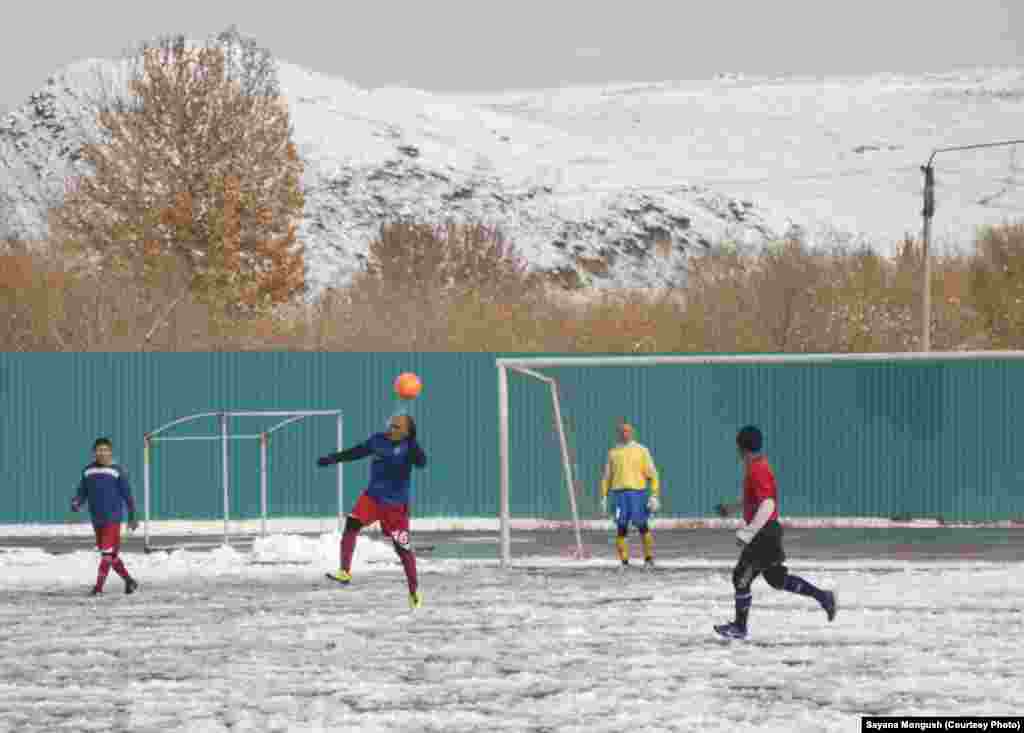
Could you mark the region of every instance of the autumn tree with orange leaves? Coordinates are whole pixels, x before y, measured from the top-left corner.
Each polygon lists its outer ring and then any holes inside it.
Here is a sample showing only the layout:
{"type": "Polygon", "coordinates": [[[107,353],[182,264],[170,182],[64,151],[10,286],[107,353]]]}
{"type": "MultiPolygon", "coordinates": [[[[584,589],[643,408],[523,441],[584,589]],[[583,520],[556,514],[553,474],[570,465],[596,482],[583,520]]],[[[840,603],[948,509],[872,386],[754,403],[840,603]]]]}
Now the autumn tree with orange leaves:
{"type": "Polygon", "coordinates": [[[182,291],[199,297],[227,315],[259,314],[293,299],[304,291],[304,251],[296,236],[304,204],[301,182],[303,167],[294,145],[288,107],[281,96],[276,77],[276,67],[269,53],[230,29],[204,45],[190,45],[183,36],[166,37],[144,46],[126,59],[126,84],[111,72],[96,85],[99,129],[104,142],[84,147],[81,157],[92,173],[80,179],[51,217],[51,235],[97,264],[146,276],[169,266],[182,274],[182,291]]]}

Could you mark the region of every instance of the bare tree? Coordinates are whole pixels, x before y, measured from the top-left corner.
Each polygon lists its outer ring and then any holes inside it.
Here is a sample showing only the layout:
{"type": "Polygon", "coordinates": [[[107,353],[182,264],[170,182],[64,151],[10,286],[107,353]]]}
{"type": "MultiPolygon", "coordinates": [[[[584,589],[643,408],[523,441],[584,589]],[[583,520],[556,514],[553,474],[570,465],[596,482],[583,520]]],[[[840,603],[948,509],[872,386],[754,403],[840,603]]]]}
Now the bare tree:
{"type": "Polygon", "coordinates": [[[758,297],[758,314],[763,328],[770,339],[769,348],[777,352],[801,351],[805,345],[803,337],[807,329],[814,291],[820,278],[819,266],[815,258],[800,238],[792,237],[774,246],[766,247],[760,257],[760,266],[755,276],[753,284],[758,297]]]}
{"type": "Polygon", "coordinates": [[[1024,221],[1000,226],[990,226],[982,230],[977,241],[977,251],[971,265],[970,274],[971,298],[990,341],[997,348],[1011,349],[1024,347],[1024,221]]]}
{"type": "Polygon", "coordinates": [[[348,286],[322,294],[315,307],[315,347],[342,347],[357,340],[368,349],[395,349],[442,350],[448,347],[448,334],[458,314],[464,314],[473,308],[491,308],[497,305],[531,300],[539,293],[539,278],[527,271],[526,262],[515,246],[497,229],[480,224],[464,225],[451,223],[440,226],[425,223],[395,222],[382,225],[379,236],[371,242],[365,267],[348,286]]]}

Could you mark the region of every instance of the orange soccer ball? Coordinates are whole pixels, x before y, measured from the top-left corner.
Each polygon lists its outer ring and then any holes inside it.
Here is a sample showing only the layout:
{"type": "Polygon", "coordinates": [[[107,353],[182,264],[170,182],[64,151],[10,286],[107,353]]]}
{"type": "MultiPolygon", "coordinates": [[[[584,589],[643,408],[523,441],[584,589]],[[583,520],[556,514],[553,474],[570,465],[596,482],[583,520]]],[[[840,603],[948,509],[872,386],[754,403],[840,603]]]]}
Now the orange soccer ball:
{"type": "Polygon", "coordinates": [[[422,384],[419,378],[416,374],[409,372],[400,374],[396,379],[394,386],[395,391],[399,398],[406,400],[411,400],[416,398],[420,393],[422,389],[422,384]]]}

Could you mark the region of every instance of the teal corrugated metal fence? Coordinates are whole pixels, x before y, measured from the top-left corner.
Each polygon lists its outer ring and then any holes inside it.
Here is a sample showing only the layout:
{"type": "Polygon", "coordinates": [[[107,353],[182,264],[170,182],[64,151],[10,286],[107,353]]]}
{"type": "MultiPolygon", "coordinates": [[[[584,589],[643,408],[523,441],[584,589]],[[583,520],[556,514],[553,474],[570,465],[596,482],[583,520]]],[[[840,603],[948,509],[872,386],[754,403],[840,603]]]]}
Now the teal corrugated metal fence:
{"type": "MultiPolygon", "coordinates": [[[[594,510],[605,452],[612,442],[616,420],[624,416],[637,426],[639,440],[650,448],[663,477],[663,512],[679,516],[707,516],[715,503],[737,495],[741,471],[733,440],[738,427],[748,423],[760,425],[766,436],[765,451],[777,471],[784,514],[792,516],[941,517],[949,521],[1024,517],[1024,452],[1015,444],[1024,431],[1024,361],[987,361],[862,363],[562,368],[542,370],[558,379],[566,411],[576,422],[573,427],[584,505],[594,510]]],[[[530,437],[541,419],[522,420],[524,415],[544,412],[542,389],[536,381],[515,374],[510,381],[512,454],[530,461],[535,473],[557,481],[556,446],[550,440],[545,453],[529,453],[546,436],[530,437]]],[[[516,458],[512,464],[512,514],[529,515],[545,509],[543,492],[520,489],[531,477],[516,458]]],[[[568,512],[564,499],[559,511],[568,512]]]]}
{"type": "MultiPolygon", "coordinates": [[[[778,473],[784,514],[794,516],[941,516],[952,521],[1024,517],[1024,452],[1015,445],[1024,431],[1024,361],[929,362],[566,368],[543,370],[558,380],[585,516],[596,516],[597,484],[616,421],[625,416],[638,427],[638,438],[650,447],[663,477],[665,515],[705,516],[714,503],[736,494],[740,471],[732,440],[739,425],[756,422],[766,431],[766,450],[778,473]]],[[[142,498],[142,434],[183,415],[226,409],[341,409],[347,446],[382,428],[392,409],[391,380],[407,369],[422,375],[426,390],[413,406],[430,458],[429,469],[415,474],[415,516],[497,516],[498,484],[496,368],[493,354],[212,353],[208,354],[4,354],[0,355],[0,454],[5,500],[0,505],[1,522],[50,522],[66,520],[69,500],[95,437],[108,434],[115,440],[115,454],[133,475],[136,497],[142,498]]],[[[568,508],[548,388],[532,379],[510,374],[512,515],[565,518],[568,508]]],[[[269,507],[272,516],[330,516],[336,509],[334,473],[316,468],[314,458],[335,448],[335,424],[332,418],[312,418],[276,433],[271,445],[269,507]]],[[[153,452],[153,518],[220,518],[220,443],[158,442],[153,452]]],[[[253,517],[259,514],[258,441],[232,442],[232,516],[253,517]]],[[[361,489],[369,468],[364,462],[345,466],[346,505],[361,489]]],[[[172,435],[217,434],[218,420],[211,418],[174,429],[172,435]]],[[[274,423],[270,418],[235,418],[232,432],[256,433],[274,423]]]]}

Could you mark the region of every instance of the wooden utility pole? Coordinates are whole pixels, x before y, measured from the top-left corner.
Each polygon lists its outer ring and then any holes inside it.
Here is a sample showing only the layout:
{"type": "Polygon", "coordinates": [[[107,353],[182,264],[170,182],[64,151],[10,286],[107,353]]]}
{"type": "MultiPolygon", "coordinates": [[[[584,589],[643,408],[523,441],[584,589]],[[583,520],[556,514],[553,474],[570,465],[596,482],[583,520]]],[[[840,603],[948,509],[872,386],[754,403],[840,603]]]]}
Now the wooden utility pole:
{"type": "Polygon", "coordinates": [[[922,327],[921,350],[928,353],[931,349],[930,337],[931,327],[931,269],[930,246],[931,222],[934,212],[934,170],[932,166],[934,152],[927,165],[921,168],[925,177],[923,197],[924,195],[922,242],[922,327]]]}
{"type": "Polygon", "coordinates": [[[931,225],[935,207],[934,196],[934,171],[932,163],[937,153],[1024,144],[1024,140],[1013,140],[1001,142],[988,143],[937,149],[933,151],[926,164],[920,168],[925,177],[923,194],[924,202],[922,214],[923,218],[922,237],[922,276],[921,293],[922,329],[921,348],[922,352],[930,352],[931,346],[931,260],[929,251],[930,247],[931,225]]]}

